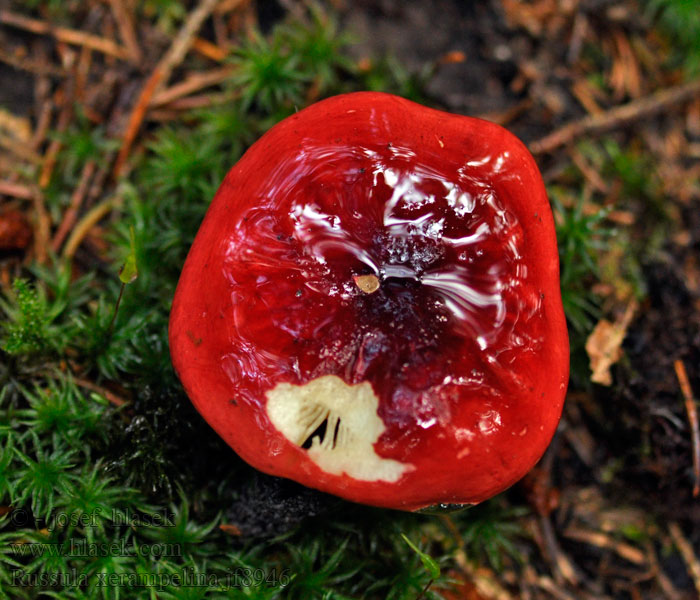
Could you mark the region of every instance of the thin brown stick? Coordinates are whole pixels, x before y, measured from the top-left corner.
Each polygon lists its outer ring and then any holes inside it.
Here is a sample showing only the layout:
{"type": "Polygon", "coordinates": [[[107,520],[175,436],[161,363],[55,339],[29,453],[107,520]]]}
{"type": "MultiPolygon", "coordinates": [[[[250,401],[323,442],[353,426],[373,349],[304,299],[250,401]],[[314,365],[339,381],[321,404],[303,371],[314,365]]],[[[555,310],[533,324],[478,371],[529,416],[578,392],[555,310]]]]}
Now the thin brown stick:
{"type": "Polygon", "coordinates": [[[33,189],[33,206],[35,215],[34,230],[34,252],[36,260],[39,264],[43,264],[47,261],[50,236],[50,217],[46,208],[43,195],[39,189],[33,189]]]}
{"type": "Polygon", "coordinates": [[[505,127],[511,122],[529,109],[532,105],[532,100],[528,98],[515,104],[504,110],[486,113],[479,115],[480,118],[491,121],[497,124],[505,127]]]}
{"type": "Polygon", "coordinates": [[[179,118],[181,111],[186,111],[211,107],[229,103],[236,99],[237,95],[225,92],[219,93],[208,93],[190,96],[173,101],[168,106],[161,109],[157,108],[149,111],[148,116],[149,120],[158,121],[168,121],[179,118]]]}
{"type": "Polygon", "coordinates": [[[593,531],[577,527],[569,527],[562,532],[564,536],[570,539],[600,548],[608,549],[613,551],[622,558],[632,563],[639,565],[647,565],[647,557],[645,553],[639,549],[629,544],[616,540],[611,536],[605,533],[597,531],[593,531]]]}
{"type": "Polygon", "coordinates": [[[154,69],[141,91],[129,119],[118,156],[115,162],[113,173],[115,179],[119,176],[143,121],[147,110],[152,98],[161,85],[167,82],[174,68],[181,63],[190,47],[197,32],[203,23],[215,8],[219,0],[201,0],[198,6],[189,16],[166,52],[154,69]]]}
{"type": "Polygon", "coordinates": [[[60,41],[70,44],[87,47],[105,54],[124,59],[129,57],[128,50],[111,40],[76,30],[55,26],[47,22],[26,17],[8,10],[0,10],[0,23],[37,34],[42,35],[48,34],[60,41]]]}
{"type": "Polygon", "coordinates": [[[198,91],[218,84],[228,79],[233,71],[233,67],[223,67],[225,68],[215,69],[210,71],[194,73],[181,82],[156,94],[152,99],[150,105],[153,106],[162,106],[198,91]]]}
{"type": "Polygon", "coordinates": [[[217,62],[221,62],[226,58],[227,54],[226,50],[202,38],[197,37],[193,42],[193,49],[203,56],[217,62]]]}
{"type": "Polygon", "coordinates": [[[185,22],[166,53],[159,62],[158,66],[162,72],[162,83],[164,84],[169,78],[173,70],[183,61],[193,42],[196,34],[205,20],[206,20],[215,8],[219,0],[199,0],[201,1],[185,22]]]}
{"type": "Polygon", "coordinates": [[[228,48],[232,45],[229,42],[229,32],[234,28],[229,26],[234,19],[230,19],[228,24],[223,14],[219,13],[216,10],[212,16],[212,22],[214,35],[215,45],[220,48],[228,48]]]}
{"type": "Polygon", "coordinates": [[[83,388],[96,393],[102,396],[112,404],[118,407],[125,405],[128,402],[124,399],[105,388],[84,379],[73,376],[73,381],[79,386],[83,388]]]}
{"type": "Polygon", "coordinates": [[[44,77],[36,77],[35,93],[36,101],[38,105],[37,114],[36,125],[30,141],[30,146],[33,150],[38,152],[45,140],[50,126],[53,113],[53,104],[50,98],[50,83],[48,79],[44,77]]]}
{"type": "Polygon", "coordinates": [[[529,145],[532,154],[542,154],[549,153],[561,146],[565,145],[584,135],[597,134],[617,128],[634,121],[657,114],[676,105],[687,102],[700,95],[700,79],[682,85],[658,91],[650,95],[613,108],[600,114],[590,115],[568,124],[529,145]]]}
{"type": "Polygon", "coordinates": [[[689,573],[693,581],[698,594],[700,594],[700,564],[691,544],[683,534],[680,526],[675,522],[669,523],[669,532],[674,544],[679,551],[687,567],[689,573]]]}
{"type": "Polygon", "coordinates": [[[211,92],[197,95],[193,95],[173,101],[169,104],[168,108],[181,111],[201,108],[205,108],[228,103],[233,101],[240,95],[237,93],[222,92],[216,93],[211,92]]]}
{"type": "Polygon", "coordinates": [[[660,566],[654,545],[651,538],[644,541],[648,561],[655,580],[661,589],[662,593],[670,600],[681,600],[683,597],[660,566]]]}
{"type": "Polygon", "coordinates": [[[115,157],[115,152],[110,152],[100,161],[103,163],[97,172],[93,179],[87,195],[88,202],[96,201],[102,194],[105,188],[105,184],[109,176],[111,169],[111,165],[115,157]]]}
{"type": "MultiPolygon", "coordinates": [[[[39,178],[39,186],[43,189],[47,187],[50,182],[52,173],[55,166],[58,154],[62,146],[61,140],[55,138],[50,143],[44,159],[39,178]]],[[[57,120],[56,131],[59,133],[64,133],[70,123],[73,113],[72,102],[67,99],[64,99],[62,108],[57,120]]]]}
{"type": "Polygon", "coordinates": [[[110,6],[119,30],[119,34],[123,41],[132,63],[139,64],[142,59],[142,52],[138,42],[131,13],[127,4],[124,0],[110,0],[110,6]]]}
{"type": "Polygon", "coordinates": [[[150,101],[162,78],[162,73],[157,65],[156,67],[146,82],[139,95],[129,118],[118,155],[113,168],[113,178],[117,179],[121,173],[126,160],[146,114],[150,101]]]}
{"type": "MultiPolygon", "coordinates": [[[[55,50],[61,60],[61,63],[64,67],[74,79],[76,75],[76,63],[78,55],[77,49],[71,47],[68,43],[57,40],[55,50]]],[[[84,48],[80,49],[84,51],[84,48]]]]}
{"type": "Polygon", "coordinates": [[[118,202],[117,197],[110,197],[94,207],[87,213],[82,218],[74,227],[63,249],[62,256],[64,259],[71,260],[79,247],[90,230],[94,226],[112,210],[114,209],[118,202]]]}
{"type": "Polygon", "coordinates": [[[171,108],[165,109],[156,109],[148,112],[148,120],[153,122],[166,123],[170,122],[175,121],[181,118],[182,114],[180,111],[175,110],[171,108]]]}
{"type": "Polygon", "coordinates": [[[47,61],[40,61],[26,57],[18,57],[0,47],[0,62],[6,63],[19,70],[28,71],[37,75],[44,76],[51,76],[57,78],[66,77],[67,71],[63,68],[47,61]]]}
{"type": "Polygon", "coordinates": [[[700,429],[697,408],[690,383],[687,374],[684,363],[679,359],[674,361],[674,367],[684,400],[690,426],[693,452],[692,454],[694,478],[693,497],[697,497],[700,493],[700,429]]]}
{"type": "Polygon", "coordinates": [[[182,111],[189,111],[198,109],[209,108],[229,103],[235,99],[237,95],[224,92],[188,96],[174,101],[165,108],[149,110],[148,119],[152,121],[168,122],[180,118],[182,111]]]}
{"type": "MultiPolygon", "coordinates": [[[[530,583],[547,592],[549,597],[559,600],[575,600],[575,597],[570,594],[559,584],[555,582],[552,578],[545,575],[537,575],[534,570],[528,570],[527,576],[530,583]]],[[[603,596],[598,598],[601,600],[607,600],[608,597],[603,596]]]]}
{"type": "Polygon", "coordinates": [[[593,187],[597,191],[604,194],[608,194],[610,190],[609,187],[595,168],[591,166],[583,155],[578,149],[572,148],[570,154],[572,161],[578,168],[587,180],[593,187]]]}
{"type": "Polygon", "coordinates": [[[0,181],[0,195],[5,195],[24,200],[30,200],[34,198],[34,193],[29,187],[9,181],[0,181]]]}
{"type": "Polygon", "coordinates": [[[81,50],[79,58],[76,64],[74,81],[75,89],[74,93],[76,101],[84,106],[85,89],[88,81],[90,68],[92,63],[92,58],[93,52],[84,46],[81,50]]]}
{"type": "Polygon", "coordinates": [[[484,567],[477,568],[470,559],[468,559],[464,549],[459,547],[454,554],[454,559],[461,571],[465,574],[465,578],[472,583],[481,597],[496,600],[514,600],[514,596],[503,586],[496,574],[489,569],[484,567]]]}
{"type": "Polygon", "coordinates": [[[564,580],[573,585],[579,585],[580,579],[577,570],[566,553],[561,548],[557,540],[555,532],[549,517],[542,515],[539,518],[539,523],[546,552],[553,568],[553,573],[558,583],[563,583],[564,580]]]}
{"type": "Polygon", "coordinates": [[[87,192],[90,181],[95,171],[96,164],[94,160],[88,160],[85,164],[81,173],[79,182],[71,197],[71,201],[55,234],[52,240],[51,245],[52,250],[57,253],[71,229],[77,220],[79,210],[87,192]]]}

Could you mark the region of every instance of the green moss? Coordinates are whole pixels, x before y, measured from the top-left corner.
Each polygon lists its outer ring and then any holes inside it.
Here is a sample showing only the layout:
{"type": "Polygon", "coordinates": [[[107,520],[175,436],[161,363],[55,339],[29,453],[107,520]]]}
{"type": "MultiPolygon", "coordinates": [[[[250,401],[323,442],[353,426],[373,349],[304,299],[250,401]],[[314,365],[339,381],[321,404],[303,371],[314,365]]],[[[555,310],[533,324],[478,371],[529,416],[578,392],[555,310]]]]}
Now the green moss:
{"type": "MultiPolygon", "coordinates": [[[[425,597],[437,599],[458,553],[464,552],[471,561],[498,569],[519,561],[518,541],[523,534],[517,520],[525,513],[504,498],[452,517],[462,539],[456,539],[436,518],[353,505],[308,491],[292,491],[278,503],[269,492],[277,483],[257,487],[260,476],[243,464],[196,413],[173,373],[168,353],[167,324],[172,297],[188,248],[225,172],[268,127],[318,97],[361,89],[385,90],[421,100],[433,67],[413,74],[392,58],[380,58],[361,69],[345,53],[350,39],[333,17],[314,7],[300,20],[278,24],[268,37],[256,32],[228,58],[236,69],[223,87],[228,103],[191,113],[172,125],[149,129],[143,153],[135,159],[130,174],[110,190],[120,201],[106,229],[110,255],[94,260],[86,277],[59,260],[28,270],[0,300],[4,320],[0,334],[0,503],[14,509],[0,518],[0,586],[17,597],[106,598],[417,598],[432,580],[425,597]],[[236,537],[237,501],[252,507],[270,523],[269,530],[236,537]],[[31,581],[23,587],[11,584],[17,571],[29,575],[67,573],[86,578],[88,585],[31,581]],[[86,543],[118,550],[90,555],[72,555],[52,550],[86,543]],[[302,523],[277,513],[289,505],[318,516],[302,523]],[[124,287],[118,276],[124,264],[137,278],[124,287]],[[51,544],[32,553],[29,543],[51,544]],[[181,585],[184,576],[198,586],[181,585]]],[[[550,190],[557,210],[565,308],[571,325],[583,338],[597,316],[598,299],[587,290],[601,277],[597,260],[612,232],[604,212],[585,214],[581,197],[563,188],[550,190]]],[[[101,130],[82,118],[65,136],[46,202],[58,220],[86,162],[115,150],[101,130]]],[[[186,14],[185,3],[171,0],[148,0],[137,10],[162,31],[173,31],[186,14]]],[[[624,153],[608,151],[612,166],[632,189],[649,188],[624,153]]]]}
{"type": "Polygon", "coordinates": [[[661,29],[668,37],[669,43],[673,49],[671,58],[673,65],[683,67],[689,79],[700,74],[700,11],[696,0],[646,0],[648,11],[659,23],[661,29]]]}
{"type": "Polygon", "coordinates": [[[3,330],[1,349],[12,355],[32,355],[59,351],[66,346],[70,338],[70,329],[57,323],[57,318],[64,312],[64,307],[60,301],[51,302],[43,287],[33,286],[26,280],[18,279],[13,283],[14,295],[2,301],[1,306],[7,317],[3,330]]]}

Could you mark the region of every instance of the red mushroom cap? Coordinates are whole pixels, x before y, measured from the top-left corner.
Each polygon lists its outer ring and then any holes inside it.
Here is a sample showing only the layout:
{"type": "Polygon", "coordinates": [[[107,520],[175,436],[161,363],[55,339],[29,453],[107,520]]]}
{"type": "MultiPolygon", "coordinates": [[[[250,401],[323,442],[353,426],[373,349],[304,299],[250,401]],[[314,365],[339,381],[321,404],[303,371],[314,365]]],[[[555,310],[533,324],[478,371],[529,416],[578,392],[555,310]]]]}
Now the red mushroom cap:
{"type": "Polygon", "coordinates": [[[172,361],[190,398],[206,420],[239,455],[256,468],[361,503],[412,510],[440,503],[477,503],[500,492],[522,477],[543,454],[559,422],[568,379],[569,359],[568,340],[559,287],[558,253],[552,216],[540,174],[525,145],[503,128],[482,120],[440,112],[388,94],[362,92],[333,97],[306,108],[270,129],[231,169],[214,198],[188,256],[174,298],[169,328],[172,361]]]}

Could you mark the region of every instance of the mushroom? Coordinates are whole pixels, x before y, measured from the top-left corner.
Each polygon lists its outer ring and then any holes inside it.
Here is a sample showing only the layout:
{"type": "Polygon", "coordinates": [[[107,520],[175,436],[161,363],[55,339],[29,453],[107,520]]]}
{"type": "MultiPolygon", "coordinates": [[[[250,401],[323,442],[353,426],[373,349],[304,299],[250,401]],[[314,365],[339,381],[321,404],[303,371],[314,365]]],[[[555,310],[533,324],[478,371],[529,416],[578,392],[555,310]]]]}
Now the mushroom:
{"type": "Polygon", "coordinates": [[[569,360],[568,340],[559,287],[558,253],[552,215],[538,168],[524,145],[505,129],[486,121],[440,112],[388,94],[363,92],[337,96],[317,103],[280,122],[253,145],[227,175],[210,206],[185,263],[175,295],[169,329],[172,360],[187,393],[202,416],[241,457],[256,468],[353,501],[411,511],[438,504],[476,504],[502,491],[523,476],[541,457],[558,425],[568,380],[569,360]]]}

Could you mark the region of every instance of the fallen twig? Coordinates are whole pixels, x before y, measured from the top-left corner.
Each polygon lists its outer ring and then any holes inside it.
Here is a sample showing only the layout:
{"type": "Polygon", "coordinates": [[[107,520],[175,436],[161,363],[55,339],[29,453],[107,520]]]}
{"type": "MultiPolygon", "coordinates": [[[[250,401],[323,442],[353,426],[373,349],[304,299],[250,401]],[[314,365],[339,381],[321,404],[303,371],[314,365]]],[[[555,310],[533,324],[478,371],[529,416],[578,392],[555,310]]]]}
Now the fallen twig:
{"type": "MultiPolygon", "coordinates": [[[[46,153],[39,178],[39,186],[43,189],[49,185],[58,154],[62,146],[62,141],[55,137],[51,142],[46,153]]],[[[72,101],[65,99],[57,121],[55,131],[60,134],[64,133],[70,123],[73,113],[72,101]]]]}
{"type": "Polygon", "coordinates": [[[62,256],[64,259],[71,260],[80,245],[89,232],[91,228],[95,225],[111,211],[118,203],[117,197],[110,197],[94,207],[87,213],[83,217],[75,226],[63,249],[62,256]]]}
{"type": "Polygon", "coordinates": [[[7,51],[3,48],[0,48],[0,62],[3,62],[19,70],[24,70],[42,76],[49,76],[57,78],[61,78],[67,76],[67,71],[63,68],[47,61],[40,61],[26,57],[18,57],[7,51]]]}
{"type": "Polygon", "coordinates": [[[227,57],[227,51],[205,39],[197,37],[193,42],[192,48],[203,56],[217,62],[221,62],[227,57]]]}
{"type": "Polygon", "coordinates": [[[153,96],[150,105],[155,107],[165,105],[171,102],[208,87],[219,84],[228,79],[233,71],[233,67],[226,67],[204,72],[198,72],[191,75],[183,81],[169,88],[165,89],[153,96]]]}
{"type": "Polygon", "coordinates": [[[691,544],[688,539],[684,536],[680,527],[676,522],[669,523],[669,532],[674,544],[680,553],[687,567],[689,574],[693,581],[698,594],[700,594],[700,564],[691,544]]]}
{"type": "Polygon", "coordinates": [[[129,57],[127,50],[112,40],[76,30],[55,26],[47,22],[26,17],[8,10],[0,10],[0,23],[11,26],[40,35],[50,34],[59,41],[74,45],[87,47],[105,54],[124,59],[129,57]]]}
{"type": "Polygon", "coordinates": [[[454,554],[455,561],[462,572],[466,575],[466,579],[470,581],[478,591],[481,597],[496,600],[512,600],[512,596],[506,589],[502,587],[495,574],[486,568],[477,568],[473,563],[468,560],[464,548],[465,544],[459,529],[449,515],[442,515],[440,518],[447,529],[454,539],[457,549],[454,554]]]}
{"type": "Polygon", "coordinates": [[[596,191],[605,194],[609,193],[610,188],[596,169],[589,164],[583,154],[578,149],[572,148],[569,154],[570,154],[572,161],[596,191]]]}
{"type": "Polygon", "coordinates": [[[465,579],[473,584],[480,597],[492,600],[513,600],[514,596],[503,586],[494,572],[487,568],[483,567],[476,567],[469,561],[463,548],[459,548],[454,554],[454,559],[460,569],[465,575],[465,579]]]}
{"type": "Polygon", "coordinates": [[[690,427],[693,452],[692,453],[694,480],[693,492],[693,497],[697,497],[700,493],[700,436],[699,423],[697,409],[693,394],[684,364],[680,359],[674,360],[674,367],[684,399],[690,427]]]}
{"type": "Polygon", "coordinates": [[[654,578],[665,596],[670,600],[681,600],[682,596],[669,578],[662,569],[659,563],[654,545],[652,539],[648,539],[644,542],[647,553],[647,556],[654,578]]]}
{"type": "Polygon", "coordinates": [[[139,95],[129,118],[118,155],[113,168],[113,178],[117,179],[130,152],[134,141],[144,119],[152,96],[160,83],[161,79],[160,73],[157,67],[146,82],[139,95]]]}
{"type": "Polygon", "coordinates": [[[105,388],[86,380],[73,376],[72,379],[77,385],[83,388],[96,393],[104,397],[108,401],[115,406],[120,407],[128,403],[127,401],[105,388]]]}
{"type": "Polygon", "coordinates": [[[68,234],[76,222],[80,207],[87,192],[90,181],[95,171],[96,164],[94,160],[88,160],[83,167],[78,185],[72,195],[70,205],[65,212],[62,220],[52,240],[51,245],[52,250],[57,253],[68,234]]]}
{"type": "Polygon", "coordinates": [[[48,258],[48,251],[50,236],[50,228],[51,224],[50,217],[46,208],[42,192],[38,189],[33,189],[33,207],[36,216],[34,226],[34,252],[36,260],[39,264],[45,264],[48,258]]]}
{"type": "Polygon", "coordinates": [[[76,102],[84,106],[85,89],[88,81],[90,69],[92,62],[93,52],[84,46],[81,50],[75,69],[75,88],[74,93],[76,102]]]}
{"type": "Polygon", "coordinates": [[[143,87],[130,116],[122,141],[121,147],[114,166],[113,175],[115,179],[119,176],[143,121],[147,110],[152,98],[161,85],[166,83],[175,67],[181,63],[193,42],[195,34],[216,6],[219,0],[201,0],[198,6],[192,11],[168,49],[156,66],[143,87]]]}
{"type": "Polygon", "coordinates": [[[39,151],[45,140],[51,123],[51,119],[53,112],[53,105],[50,98],[46,97],[41,104],[36,122],[36,126],[32,135],[30,146],[35,151],[39,151]]]}
{"type": "Polygon", "coordinates": [[[605,533],[597,531],[592,531],[572,526],[563,531],[563,535],[570,539],[600,548],[604,548],[614,551],[618,556],[632,563],[639,565],[647,565],[647,558],[645,553],[639,549],[629,544],[616,540],[611,536],[605,533]]]}
{"type": "Polygon", "coordinates": [[[129,13],[128,4],[122,0],[110,0],[110,5],[119,30],[120,35],[128,52],[131,62],[138,65],[142,59],[142,52],[138,42],[131,14],[129,13]]]}
{"type": "MultiPolygon", "coordinates": [[[[237,98],[238,94],[226,92],[219,92],[217,93],[207,93],[189,96],[172,101],[165,107],[152,109],[148,114],[149,120],[162,120],[167,113],[173,118],[177,116],[179,112],[212,107],[232,102],[237,98]]],[[[164,120],[170,120],[166,117],[164,120]]]]}
{"type": "Polygon", "coordinates": [[[484,119],[495,123],[504,127],[528,110],[532,105],[532,100],[527,98],[501,111],[485,113],[479,116],[484,119]]]}
{"type": "Polygon", "coordinates": [[[554,529],[548,516],[539,515],[539,524],[546,555],[552,565],[552,569],[555,579],[559,583],[566,582],[575,586],[579,585],[580,581],[580,577],[576,568],[569,557],[561,548],[557,540],[554,529]]]}
{"type": "Polygon", "coordinates": [[[636,120],[659,113],[675,105],[684,103],[700,95],[700,79],[679,86],[661,90],[650,95],[613,108],[600,114],[590,115],[566,125],[542,138],[531,143],[529,147],[532,154],[543,154],[551,152],[561,146],[565,145],[586,134],[596,134],[611,130],[636,120]]]}
{"type": "Polygon", "coordinates": [[[0,195],[5,195],[24,200],[30,200],[34,198],[34,194],[30,187],[12,182],[0,180],[0,195]]]}
{"type": "Polygon", "coordinates": [[[575,600],[574,596],[573,596],[559,585],[551,578],[545,575],[537,575],[534,570],[528,570],[527,582],[547,592],[550,596],[559,600],[575,600]]]}

